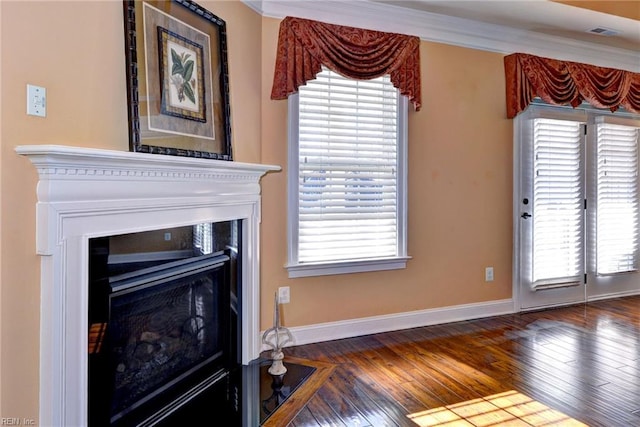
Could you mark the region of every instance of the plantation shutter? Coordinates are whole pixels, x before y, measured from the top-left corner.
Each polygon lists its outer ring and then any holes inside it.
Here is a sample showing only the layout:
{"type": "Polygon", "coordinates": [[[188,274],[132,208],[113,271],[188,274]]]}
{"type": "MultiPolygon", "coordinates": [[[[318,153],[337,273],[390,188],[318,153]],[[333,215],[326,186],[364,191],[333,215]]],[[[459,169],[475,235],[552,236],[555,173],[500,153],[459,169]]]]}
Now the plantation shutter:
{"type": "Polygon", "coordinates": [[[638,225],[639,206],[638,199],[638,128],[608,123],[597,123],[597,130],[597,245],[597,274],[608,274],[633,271],[638,270],[638,225]]]}
{"type": "Polygon", "coordinates": [[[582,147],[583,135],[581,122],[540,118],[534,120],[534,172],[533,183],[534,187],[533,220],[533,289],[582,284],[584,272],[584,199],[582,163],[583,152],[582,147]]]}
{"type": "Polygon", "coordinates": [[[298,263],[398,256],[398,238],[397,231],[398,215],[397,173],[398,113],[398,92],[387,76],[371,80],[350,80],[324,68],[318,76],[299,89],[299,149],[298,263]]]}

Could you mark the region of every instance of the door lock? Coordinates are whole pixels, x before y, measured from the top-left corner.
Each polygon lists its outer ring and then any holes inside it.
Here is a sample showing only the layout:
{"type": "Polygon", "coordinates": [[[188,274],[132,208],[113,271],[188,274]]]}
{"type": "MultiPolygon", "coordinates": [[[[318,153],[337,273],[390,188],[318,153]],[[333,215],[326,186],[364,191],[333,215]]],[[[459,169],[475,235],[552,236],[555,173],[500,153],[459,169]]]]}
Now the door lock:
{"type": "Polygon", "coordinates": [[[526,219],[532,216],[533,215],[528,214],[530,213],[525,212],[520,216],[524,219],[526,219]]]}

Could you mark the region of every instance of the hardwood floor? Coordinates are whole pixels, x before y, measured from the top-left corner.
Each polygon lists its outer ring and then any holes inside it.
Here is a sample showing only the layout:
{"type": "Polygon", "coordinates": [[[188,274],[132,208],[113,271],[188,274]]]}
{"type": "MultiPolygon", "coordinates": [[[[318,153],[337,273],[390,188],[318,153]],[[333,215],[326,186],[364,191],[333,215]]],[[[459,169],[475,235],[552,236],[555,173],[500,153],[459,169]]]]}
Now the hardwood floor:
{"type": "Polygon", "coordinates": [[[315,361],[325,367],[331,366],[310,394],[296,404],[282,407],[269,425],[280,427],[351,426],[367,427],[398,426],[599,426],[640,426],[640,295],[555,309],[404,330],[287,348],[286,357],[315,361]]]}

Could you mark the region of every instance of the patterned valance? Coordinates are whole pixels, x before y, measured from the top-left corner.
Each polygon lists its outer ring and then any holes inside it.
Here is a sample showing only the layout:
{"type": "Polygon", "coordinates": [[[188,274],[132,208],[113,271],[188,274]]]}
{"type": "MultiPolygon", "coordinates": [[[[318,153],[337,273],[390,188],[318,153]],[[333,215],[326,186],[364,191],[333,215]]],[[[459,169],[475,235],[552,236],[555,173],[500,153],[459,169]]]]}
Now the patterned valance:
{"type": "Polygon", "coordinates": [[[504,57],[506,84],[507,117],[513,118],[527,107],[536,96],[550,104],[578,106],[584,101],[597,108],[605,108],[615,111],[621,106],[632,112],[640,113],[640,74],[628,71],[539,57],[527,54],[515,53],[504,57]]]}
{"type": "Polygon", "coordinates": [[[415,109],[419,111],[421,104],[420,60],[419,53],[420,41],[418,37],[362,29],[329,24],[295,17],[286,17],[280,25],[275,71],[271,99],[286,99],[289,95],[297,92],[299,87],[315,77],[322,65],[342,75],[353,79],[366,80],[389,74],[392,84],[412,101],[415,109]]]}

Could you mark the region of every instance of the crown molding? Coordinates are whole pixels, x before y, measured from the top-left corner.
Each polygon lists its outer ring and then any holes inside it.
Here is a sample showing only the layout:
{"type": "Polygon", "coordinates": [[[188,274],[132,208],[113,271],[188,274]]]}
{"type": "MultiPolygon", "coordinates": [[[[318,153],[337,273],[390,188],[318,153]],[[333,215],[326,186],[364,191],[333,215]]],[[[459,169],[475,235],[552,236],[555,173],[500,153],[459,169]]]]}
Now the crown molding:
{"type": "Polygon", "coordinates": [[[293,16],[321,21],[334,24],[366,28],[374,30],[399,33],[417,36],[423,40],[474,49],[507,54],[518,52],[568,61],[580,62],[600,66],[640,72],[640,51],[622,49],[519,29],[422,11],[410,10],[401,7],[365,0],[321,1],[243,0],[244,4],[263,16],[282,19],[287,16],[293,16]]]}

